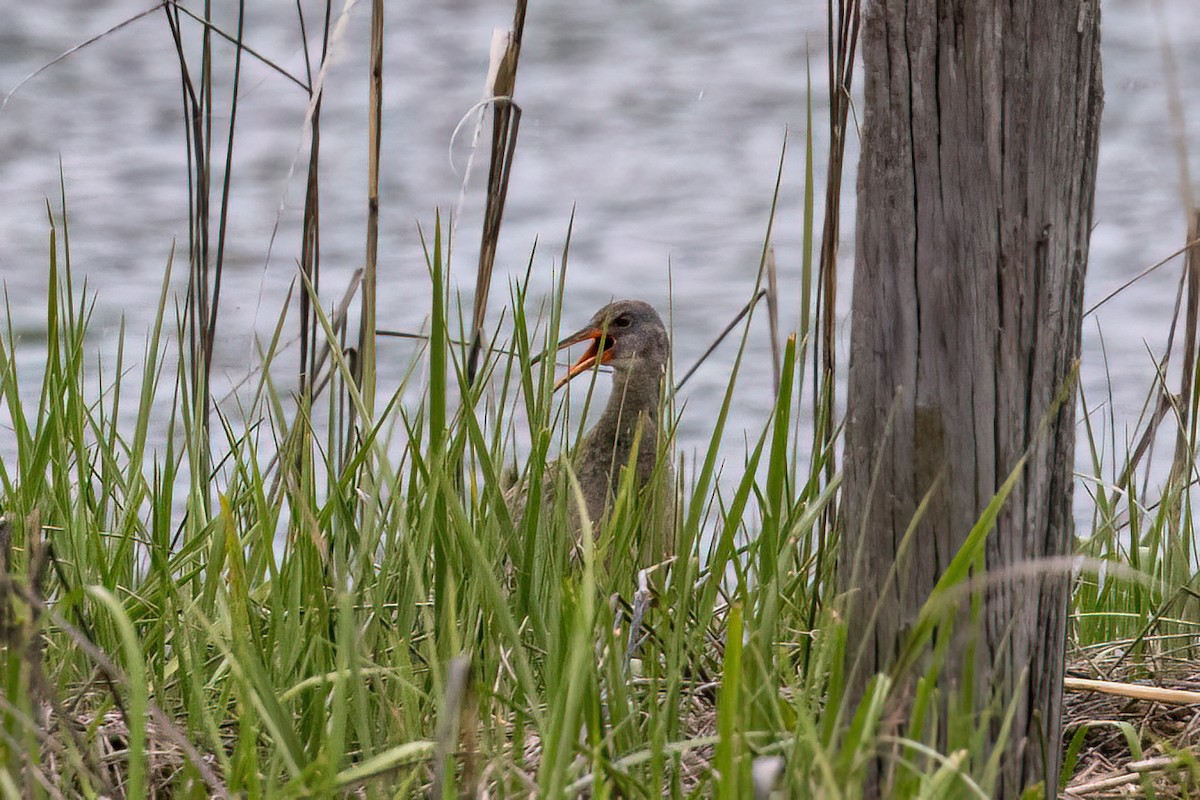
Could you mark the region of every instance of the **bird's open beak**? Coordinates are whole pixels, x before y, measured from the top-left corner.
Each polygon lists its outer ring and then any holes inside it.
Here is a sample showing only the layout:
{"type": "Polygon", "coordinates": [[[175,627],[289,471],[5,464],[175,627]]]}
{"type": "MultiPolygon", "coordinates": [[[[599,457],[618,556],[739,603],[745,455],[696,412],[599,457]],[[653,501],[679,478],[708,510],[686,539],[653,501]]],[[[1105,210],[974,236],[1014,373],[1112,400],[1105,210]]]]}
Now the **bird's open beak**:
{"type": "Polygon", "coordinates": [[[559,342],[557,349],[560,350],[581,342],[590,340],[591,344],[581,357],[555,385],[555,392],[576,376],[592,369],[597,363],[604,364],[610,361],[612,357],[612,347],[615,342],[611,334],[606,334],[602,329],[594,327],[587,327],[559,342]]]}

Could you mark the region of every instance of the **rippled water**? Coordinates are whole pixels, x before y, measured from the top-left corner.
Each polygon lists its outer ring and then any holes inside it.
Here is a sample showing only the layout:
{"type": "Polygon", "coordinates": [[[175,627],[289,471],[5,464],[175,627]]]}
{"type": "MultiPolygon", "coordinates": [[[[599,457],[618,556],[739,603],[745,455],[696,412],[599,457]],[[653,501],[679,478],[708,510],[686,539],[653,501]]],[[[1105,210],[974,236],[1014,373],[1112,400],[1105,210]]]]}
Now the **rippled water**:
{"type": "MultiPolygon", "coordinates": [[[[671,297],[677,364],[689,365],[752,292],[785,129],[792,137],[775,236],[787,328],[798,315],[806,69],[812,66],[818,186],[823,183],[825,84],[824,1],[678,0],[660,2],[533,0],[528,19],[516,96],[524,114],[497,265],[492,318],[497,320],[509,277],[522,273],[537,239],[533,293],[549,291],[572,209],[576,208],[565,324],[572,325],[614,296],[639,296],[666,310],[671,297]]],[[[138,336],[148,326],[173,240],[187,238],[187,188],[177,60],[165,18],[158,11],[65,59],[25,85],[0,113],[0,268],[27,363],[40,358],[47,241],[44,198],[57,198],[59,158],[66,178],[74,269],[98,295],[95,312],[97,340],[112,342],[122,315],[138,336]]],[[[482,94],[491,31],[512,22],[509,1],[390,4],[387,22],[381,237],[381,327],[418,329],[428,310],[427,274],[416,228],[458,204],[463,178],[451,166],[451,131],[482,94]]],[[[1164,30],[1177,59],[1189,151],[1200,143],[1200,32],[1192,0],[1110,0],[1104,3],[1105,109],[1095,227],[1087,292],[1089,304],[1183,244],[1185,229],[1175,132],[1162,75],[1164,30]]],[[[298,256],[306,97],[299,88],[260,64],[247,60],[240,94],[231,221],[216,367],[219,378],[234,383],[245,373],[250,335],[269,333],[298,256]],[[269,260],[266,248],[278,221],[279,229],[269,260]]],[[[363,257],[366,178],[366,57],[370,4],[357,3],[334,50],[322,127],[322,279],[327,297],[336,298],[363,257]]],[[[1090,405],[1113,398],[1118,441],[1133,423],[1154,372],[1149,355],[1163,350],[1179,270],[1172,265],[1121,295],[1085,322],[1083,374],[1090,405]]],[[[148,0],[61,0],[42,4],[9,4],[0,31],[0,93],[77,43],[147,8],[148,0]]],[[[249,4],[246,42],[290,71],[303,75],[304,59],[292,1],[249,4]]],[[[759,319],[739,389],[727,454],[737,460],[743,430],[761,430],[771,397],[765,320],[759,319]]],[[[728,376],[732,347],[725,347],[689,383],[681,443],[688,450],[703,445],[728,376]]],[[[471,288],[481,222],[485,152],[457,221],[454,281],[471,288]]],[[[380,386],[394,386],[411,356],[411,345],[382,340],[380,386]]],[[[849,172],[841,267],[847,279],[852,256],[854,174],[849,172]]],[[[459,170],[468,155],[469,127],[452,149],[459,170]]],[[[306,1],[311,32],[323,4],[306,1]]],[[[217,58],[232,61],[232,47],[217,43],[217,58]]],[[[850,283],[846,279],[840,300],[844,317],[850,283]]]]}

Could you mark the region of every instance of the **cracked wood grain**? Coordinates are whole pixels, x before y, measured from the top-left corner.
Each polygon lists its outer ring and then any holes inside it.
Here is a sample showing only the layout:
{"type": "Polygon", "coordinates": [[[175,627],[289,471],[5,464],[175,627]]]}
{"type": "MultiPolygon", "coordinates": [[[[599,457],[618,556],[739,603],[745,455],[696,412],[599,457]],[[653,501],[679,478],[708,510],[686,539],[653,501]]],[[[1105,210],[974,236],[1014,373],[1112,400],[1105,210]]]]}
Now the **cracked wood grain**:
{"type": "MultiPolygon", "coordinates": [[[[1069,552],[1072,540],[1072,476],[1075,406],[1068,400],[1037,434],[1079,357],[1083,289],[1092,214],[1102,93],[1098,4],[1092,0],[875,0],[865,5],[862,37],[864,100],[848,399],[842,581],[855,610],[849,641],[867,647],[865,675],[888,669],[908,626],[996,490],[1028,448],[1031,460],[985,545],[987,570],[1069,552]],[[887,582],[901,538],[929,487],[935,492],[892,583],[887,582]],[[880,613],[869,631],[865,621],[877,607],[880,613]],[[891,428],[886,420],[899,395],[891,428]]],[[[1023,786],[1057,775],[1068,583],[1060,574],[1001,584],[984,595],[975,661],[976,698],[1016,699],[1016,713],[996,796],[1018,796],[1023,786]]],[[[963,642],[943,675],[957,674],[969,650],[963,642]]]]}

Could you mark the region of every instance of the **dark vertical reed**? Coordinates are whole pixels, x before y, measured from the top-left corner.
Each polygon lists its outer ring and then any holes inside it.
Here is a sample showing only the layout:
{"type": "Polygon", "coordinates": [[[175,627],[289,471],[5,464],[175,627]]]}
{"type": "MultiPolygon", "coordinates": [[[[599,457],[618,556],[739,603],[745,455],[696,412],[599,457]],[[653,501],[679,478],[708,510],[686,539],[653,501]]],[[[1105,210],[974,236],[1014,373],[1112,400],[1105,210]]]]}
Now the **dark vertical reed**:
{"type": "MultiPolygon", "coordinates": [[[[821,290],[818,296],[817,313],[821,334],[820,345],[823,384],[832,386],[836,368],[836,340],[837,257],[839,246],[842,177],[845,158],[846,133],[849,117],[854,62],[860,23],[860,5],[858,0],[828,0],[828,26],[830,113],[830,139],[824,221],[818,270],[821,290]]],[[[823,452],[833,440],[833,399],[822,397],[822,392],[818,387],[815,391],[814,401],[819,410],[816,428],[816,444],[823,452]]],[[[835,471],[835,461],[831,456],[827,462],[827,479],[831,479],[835,471]]]]}
{"type": "MultiPolygon", "coordinates": [[[[320,286],[319,185],[319,164],[322,96],[311,99],[314,90],[313,74],[303,13],[298,2],[297,9],[305,52],[310,100],[313,104],[304,212],[303,213],[300,270],[316,292],[320,286]]],[[[316,338],[320,327],[308,292],[302,290],[299,294],[300,306],[300,332],[299,387],[302,397],[308,393],[315,378],[317,353],[316,338]]],[[[328,52],[331,10],[331,1],[327,0],[324,13],[320,64],[324,65],[328,52]]]]}

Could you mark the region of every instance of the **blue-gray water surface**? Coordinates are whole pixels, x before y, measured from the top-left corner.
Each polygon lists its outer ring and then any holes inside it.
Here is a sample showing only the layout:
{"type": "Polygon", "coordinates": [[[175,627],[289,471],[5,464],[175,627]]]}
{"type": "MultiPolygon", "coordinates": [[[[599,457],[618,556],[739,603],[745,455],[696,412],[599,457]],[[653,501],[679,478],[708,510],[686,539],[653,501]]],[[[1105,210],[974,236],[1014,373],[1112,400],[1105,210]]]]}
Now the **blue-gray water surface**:
{"type": "MultiPolygon", "coordinates": [[[[511,278],[523,273],[536,240],[532,295],[548,293],[575,208],[564,325],[576,325],[613,296],[640,297],[671,311],[677,366],[690,364],[752,293],[785,131],[791,136],[774,235],[786,331],[796,327],[799,307],[807,85],[811,69],[818,207],[827,147],[825,1],[662,0],[658,2],[535,0],[530,5],[516,95],[524,111],[494,282],[491,320],[499,321],[511,278]]],[[[43,358],[48,239],[45,200],[57,203],[60,161],[65,177],[74,272],[95,294],[94,341],[110,360],[122,318],[138,343],[151,322],[172,242],[186,242],[188,202],[178,63],[165,15],[157,10],[62,60],[22,86],[0,112],[0,270],[26,374],[43,358]]],[[[512,24],[507,0],[387,4],[380,251],[380,326],[418,331],[428,313],[428,277],[417,226],[431,232],[436,210],[456,215],[453,282],[466,294],[474,286],[487,148],[462,192],[474,125],[452,140],[454,128],[482,97],[492,30],[512,24]]],[[[1103,30],[1106,99],[1087,297],[1089,306],[1185,242],[1181,155],[1200,145],[1200,52],[1200,19],[1189,0],[1105,0],[1103,30]],[[1172,114],[1164,43],[1175,59],[1181,117],[1172,114]]],[[[248,57],[239,93],[229,236],[214,370],[219,392],[239,383],[255,360],[254,336],[268,337],[299,258],[307,99],[301,88],[248,57]]],[[[322,290],[332,303],[365,256],[369,3],[334,3],[348,22],[329,44],[333,56],[322,113],[322,290]]],[[[1083,383],[1088,403],[1114,421],[1117,448],[1124,453],[1166,342],[1180,266],[1176,261],[1122,293],[1085,321],[1083,383]]],[[[0,29],[0,94],[78,43],[147,9],[150,0],[53,0],[6,4],[0,29]]],[[[744,435],[760,432],[772,400],[765,316],[755,322],[724,450],[733,467],[741,458],[744,435]]],[[[302,77],[306,67],[293,1],[247,3],[246,42],[286,70],[302,77]]],[[[707,443],[735,351],[729,343],[704,365],[686,389],[680,445],[688,453],[707,443]]],[[[840,361],[845,365],[855,179],[848,171],[841,244],[840,361]]],[[[411,343],[380,340],[380,387],[393,388],[414,354],[411,343]]],[[[217,41],[218,92],[227,92],[233,48],[217,41]]],[[[320,3],[304,0],[314,60],[320,3]]],[[[219,26],[234,30],[236,3],[217,4],[219,26]]],[[[195,56],[200,28],[185,21],[184,34],[195,56]]],[[[13,450],[0,409],[0,456],[13,450]]],[[[216,148],[223,148],[227,117],[218,112],[216,148]]],[[[185,278],[179,261],[172,284],[180,294],[185,278]]],[[[1080,470],[1090,471],[1088,449],[1079,447],[1080,470]]],[[[1087,525],[1086,497],[1080,493],[1080,523],[1087,525]]]]}

